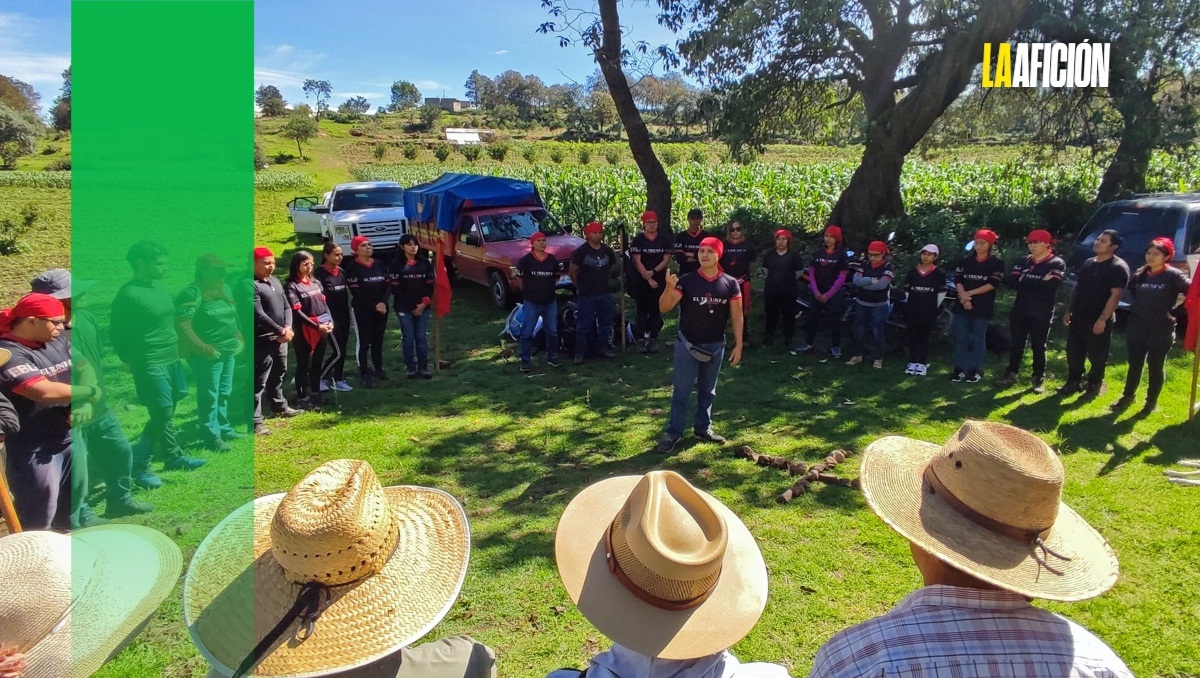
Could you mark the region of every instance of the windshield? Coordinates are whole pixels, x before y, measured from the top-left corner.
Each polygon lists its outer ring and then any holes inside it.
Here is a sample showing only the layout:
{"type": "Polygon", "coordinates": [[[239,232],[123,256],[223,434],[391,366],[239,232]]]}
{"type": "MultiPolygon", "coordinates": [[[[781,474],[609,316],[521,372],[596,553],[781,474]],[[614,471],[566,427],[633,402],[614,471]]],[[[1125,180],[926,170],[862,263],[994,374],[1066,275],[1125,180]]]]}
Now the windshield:
{"type": "Polygon", "coordinates": [[[385,207],[403,207],[403,188],[397,187],[379,187],[356,189],[340,190],[336,192],[331,210],[338,211],[385,207]]]}
{"type": "Polygon", "coordinates": [[[562,235],[564,231],[553,216],[541,209],[530,209],[532,210],[489,215],[479,217],[479,223],[486,242],[500,242],[526,239],[539,230],[549,236],[562,235]]]}

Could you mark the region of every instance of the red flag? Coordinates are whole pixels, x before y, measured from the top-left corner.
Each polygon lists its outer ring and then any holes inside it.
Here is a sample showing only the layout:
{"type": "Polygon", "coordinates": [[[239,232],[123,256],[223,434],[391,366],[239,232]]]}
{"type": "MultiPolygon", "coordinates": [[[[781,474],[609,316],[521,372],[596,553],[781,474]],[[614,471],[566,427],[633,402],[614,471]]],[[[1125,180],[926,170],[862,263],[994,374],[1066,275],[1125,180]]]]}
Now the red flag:
{"type": "Polygon", "coordinates": [[[1200,274],[1194,276],[1190,287],[1185,299],[1184,306],[1187,313],[1188,322],[1184,345],[1186,351],[1196,351],[1198,334],[1200,334],[1200,274]]]}
{"type": "Polygon", "coordinates": [[[441,318],[450,312],[452,295],[450,282],[443,255],[443,239],[439,237],[438,242],[438,250],[435,265],[435,285],[434,312],[437,318],[441,318]]]}

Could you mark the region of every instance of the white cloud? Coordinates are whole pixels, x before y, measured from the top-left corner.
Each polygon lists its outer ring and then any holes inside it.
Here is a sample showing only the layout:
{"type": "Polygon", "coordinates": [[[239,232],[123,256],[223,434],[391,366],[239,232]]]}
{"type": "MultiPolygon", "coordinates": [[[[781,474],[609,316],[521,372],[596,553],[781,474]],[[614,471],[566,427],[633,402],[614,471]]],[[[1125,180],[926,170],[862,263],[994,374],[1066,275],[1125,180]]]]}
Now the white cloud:
{"type": "Polygon", "coordinates": [[[287,43],[273,46],[265,46],[256,52],[254,73],[257,84],[271,84],[282,87],[301,87],[306,79],[323,79],[322,75],[315,70],[327,57],[326,53],[300,48],[287,43]]]}
{"type": "Polygon", "coordinates": [[[508,49],[503,49],[494,52],[495,55],[502,55],[508,53],[508,49]]]}
{"type": "Polygon", "coordinates": [[[70,55],[43,54],[0,49],[0,64],[4,64],[4,74],[34,85],[42,84],[51,85],[61,84],[62,80],[61,74],[70,64],[70,55]]]}
{"type": "Polygon", "coordinates": [[[254,70],[254,75],[256,84],[269,84],[278,87],[302,87],[306,76],[300,73],[256,67],[254,70]]]}

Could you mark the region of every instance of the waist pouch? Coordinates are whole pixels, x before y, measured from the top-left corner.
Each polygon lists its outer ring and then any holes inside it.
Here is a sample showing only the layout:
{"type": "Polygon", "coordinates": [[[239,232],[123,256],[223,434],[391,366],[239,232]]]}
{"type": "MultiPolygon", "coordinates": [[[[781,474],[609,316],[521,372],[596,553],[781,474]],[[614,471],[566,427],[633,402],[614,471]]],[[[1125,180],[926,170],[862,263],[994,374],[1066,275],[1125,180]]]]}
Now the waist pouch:
{"type": "Polygon", "coordinates": [[[702,348],[695,345],[690,342],[680,333],[677,337],[684,347],[694,359],[701,363],[705,363],[709,362],[715,357],[715,353],[702,348]]]}

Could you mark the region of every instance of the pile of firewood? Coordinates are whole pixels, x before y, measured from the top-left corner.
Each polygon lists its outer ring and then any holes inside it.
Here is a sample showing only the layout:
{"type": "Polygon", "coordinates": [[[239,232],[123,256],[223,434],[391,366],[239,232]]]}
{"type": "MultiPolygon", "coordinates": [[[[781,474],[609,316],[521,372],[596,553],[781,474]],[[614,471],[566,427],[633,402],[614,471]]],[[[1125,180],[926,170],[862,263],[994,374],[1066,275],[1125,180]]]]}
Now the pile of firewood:
{"type": "Polygon", "coordinates": [[[852,488],[859,489],[858,478],[851,479],[838,476],[831,472],[835,467],[853,454],[850,450],[834,450],[822,461],[810,466],[804,462],[790,460],[785,457],[760,454],[747,445],[734,449],[735,456],[753,461],[758,465],[786,471],[798,480],[775,499],[778,503],[786,504],[808,491],[813,483],[818,482],[852,488]]]}

